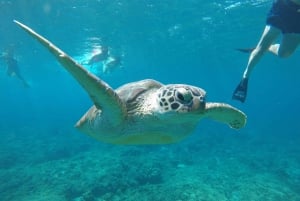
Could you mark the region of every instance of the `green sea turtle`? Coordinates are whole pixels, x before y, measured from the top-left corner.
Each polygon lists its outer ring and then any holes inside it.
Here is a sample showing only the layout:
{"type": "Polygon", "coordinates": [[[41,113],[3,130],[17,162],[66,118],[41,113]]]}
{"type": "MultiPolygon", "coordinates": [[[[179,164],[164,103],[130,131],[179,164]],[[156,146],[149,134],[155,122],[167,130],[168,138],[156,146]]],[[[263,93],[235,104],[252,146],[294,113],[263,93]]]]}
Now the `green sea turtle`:
{"type": "Polygon", "coordinates": [[[92,74],[49,41],[22,23],[14,21],[21,27],[42,44],[51,52],[62,65],[79,83],[88,93],[94,104],[75,125],[82,132],[95,138],[100,141],[115,144],[165,144],[178,142],[191,134],[201,119],[208,118],[227,124],[232,128],[238,129],[243,127],[246,122],[246,115],[239,110],[225,103],[213,103],[205,101],[206,92],[202,89],[197,87],[184,84],[172,84],[164,85],[157,81],[149,79],[139,81],[126,84],[114,90],[105,82],[92,74]]]}

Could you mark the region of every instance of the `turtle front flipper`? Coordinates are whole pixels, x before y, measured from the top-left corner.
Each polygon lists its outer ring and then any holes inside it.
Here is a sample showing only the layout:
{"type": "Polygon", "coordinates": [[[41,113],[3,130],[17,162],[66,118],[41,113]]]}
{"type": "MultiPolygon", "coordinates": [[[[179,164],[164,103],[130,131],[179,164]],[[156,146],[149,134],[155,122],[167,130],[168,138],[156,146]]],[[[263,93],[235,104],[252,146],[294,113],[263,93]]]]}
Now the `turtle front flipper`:
{"type": "Polygon", "coordinates": [[[212,119],[222,123],[228,124],[230,127],[235,129],[239,129],[245,126],[247,118],[245,114],[241,111],[227,104],[223,103],[206,103],[205,116],[212,119]]]}
{"type": "Polygon", "coordinates": [[[107,117],[111,120],[110,122],[117,125],[122,121],[126,113],[126,109],[122,101],[110,86],[106,83],[86,70],[86,69],[75,61],[69,56],[45,38],[43,37],[27,26],[15,20],[13,21],[19,25],[19,26],[27,32],[34,38],[36,39],[50,51],[67,71],[73,76],[86,91],[89,95],[97,108],[103,110],[101,111],[106,112],[107,117]]]}

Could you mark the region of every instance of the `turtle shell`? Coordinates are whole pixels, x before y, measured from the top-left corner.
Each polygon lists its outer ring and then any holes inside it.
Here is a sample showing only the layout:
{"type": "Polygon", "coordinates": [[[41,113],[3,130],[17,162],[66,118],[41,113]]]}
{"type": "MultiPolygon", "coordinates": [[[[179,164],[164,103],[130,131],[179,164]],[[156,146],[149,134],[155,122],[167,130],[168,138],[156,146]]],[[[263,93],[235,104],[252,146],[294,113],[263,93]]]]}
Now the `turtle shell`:
{"type": "Polygon", "coordinates": [[[115,90],[118,95],[120,98],[125,104],[129,104],[136,101],[139,96],[144,93],[149,91],[150,90],[161,88],[164,85],[159,82],[151,79],[145,79],[147,80],[143,80],[135,82],[128,83],[123,85],[115,90]]]}

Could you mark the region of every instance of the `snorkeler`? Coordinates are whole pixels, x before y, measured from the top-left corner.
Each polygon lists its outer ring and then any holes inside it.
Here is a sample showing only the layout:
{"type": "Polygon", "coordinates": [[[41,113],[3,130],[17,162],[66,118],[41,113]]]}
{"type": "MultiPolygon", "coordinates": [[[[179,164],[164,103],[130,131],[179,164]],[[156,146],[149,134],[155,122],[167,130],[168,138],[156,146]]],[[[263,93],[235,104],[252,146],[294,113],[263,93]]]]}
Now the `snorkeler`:
{"type": "Polygon", "coordinates": [[[103,73],[109,73],[111,72],[118,67],[121,67],[122,63],[121,65],[121,57],[117,56],[109,56],[103,63],[103,73]]]}
{"type": "Polygon", "coordinates": [[[6,71],[7,75],[11,77],[15,76],[20,80],[21,80],[23,84],[25,87],[29,87],[29,86],[28,82],[24,79],[20,72],[17,60],[14,57],[12,51],[8,51],[4,53],[0,56],[0,59],[3,59],[6,63],[7,67],[6,71]]]}
{"type": "Polygon", "coordinates": [[[92,65],[96,63],[101,62],[107,59],[109,55],[109,52],[107,47],[101,47],[101,48],[97,53],[93,54],[91,58],[89,59],[88,60],[86,64],[88,65],[92,65]]]}
{"type": "Polygon", "coordinates": [[[264,54],[264,53],[268,51],[279,57],[287,57],[293,54],[294,51],[296,50],[300,43],[300,0],[274,0],[272,7],[269,12],[267,17],[266,24],[265,28],[260,40],[255,48],[242,49],[238,49],[238,50],[251,53],[249,59],[247,66],[243,74],[242,78],[240,82],[234,91],[232,98],[239,101],[243,102],[246,100],[248,84],[248,80],[252,71],[264,54]],[[282,35],[281,44],[273,44],[280,34],[282,35]]]}

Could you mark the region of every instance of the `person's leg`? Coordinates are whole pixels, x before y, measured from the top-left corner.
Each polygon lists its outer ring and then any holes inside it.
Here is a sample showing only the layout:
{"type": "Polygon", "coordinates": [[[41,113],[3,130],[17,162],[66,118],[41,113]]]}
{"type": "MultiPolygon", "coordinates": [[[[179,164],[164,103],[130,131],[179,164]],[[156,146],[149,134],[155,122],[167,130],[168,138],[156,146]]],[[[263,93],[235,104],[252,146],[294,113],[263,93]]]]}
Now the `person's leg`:
{"type": "Polygon", "coordinates": [[[281,32],[280,30],[274,27],[267,25],[265,28],[261,38],[255,49],[251,52],[248,62],[247,66],[243,74],[243,76],[240,82],[234,91],[232,98],[240,101],[243,102],[246,100],[248,84],[248,79],[252,70],[253,70],[254,66],[258,63],[260,59],[263,55],[269,48],[281,32]]]}
{"type": "Polygon", "coordinates": [[[281,32],[280,30],[274,27],[267,25],[265,28],[261,38],[255,49],[251,52],[246,69],[245,70],[243,76],[243,78],[248,78],[254,67],[260,60],[261,58],[264,54],[269,48],[273,42],[274,42],[281,32]]]}
{"type": "Polygon", "coordinates": [[[283,34],[282,41],[281,39],[281,44],[275,44],[270,46],[269,51],[274,54],[280,57],[284,58],[289,56],[292,55],[295,50],[296,50],[300,43],[300,34],[290,33],[286,33],[288,34],[283,34]]]}
{"type": "Polygon", "coordinates": [[[27,81],[19,74],[17,74],[17,78],[22,81],[22,82],[25,87],[29,87],[29,85],[27,81]]]}

